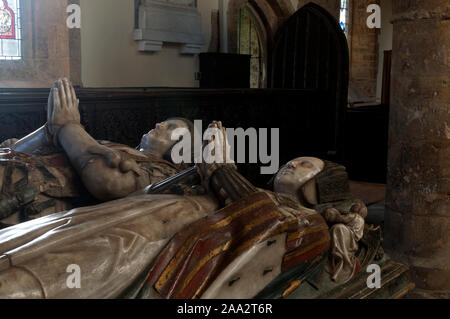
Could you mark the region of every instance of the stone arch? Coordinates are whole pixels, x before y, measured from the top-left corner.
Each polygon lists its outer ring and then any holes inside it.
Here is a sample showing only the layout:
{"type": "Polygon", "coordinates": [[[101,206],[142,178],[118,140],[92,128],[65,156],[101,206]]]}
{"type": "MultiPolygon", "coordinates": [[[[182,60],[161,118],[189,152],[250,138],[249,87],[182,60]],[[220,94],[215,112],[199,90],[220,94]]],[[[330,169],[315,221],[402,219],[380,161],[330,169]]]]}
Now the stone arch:
{"type": "Polygon", "coordinates": [[[291,16],[296,10],[290,0],[268,0],[266,1],[278,17],[285,18],[291,16]]]}
{"type": "Polygon", "coordinates": [[[260,26],[263,31],[266,45],[270,46],[273,40],[273,37],[279,26],[291,15],[296,11],[290,0],[228,0],[227,17],[228,51],[231,53],[237,53],[237,31],[239,10],[244,6],[248,6],[254,13],[260,23],[260,26]]]}
{"type": "Polygon", "coordinates": [[[338,20],[339,20],[340,12],[340,0],[299,0],[297,9],[299,9],[311,2],[316,4],[327,10],[330,14],[338,20]]]}

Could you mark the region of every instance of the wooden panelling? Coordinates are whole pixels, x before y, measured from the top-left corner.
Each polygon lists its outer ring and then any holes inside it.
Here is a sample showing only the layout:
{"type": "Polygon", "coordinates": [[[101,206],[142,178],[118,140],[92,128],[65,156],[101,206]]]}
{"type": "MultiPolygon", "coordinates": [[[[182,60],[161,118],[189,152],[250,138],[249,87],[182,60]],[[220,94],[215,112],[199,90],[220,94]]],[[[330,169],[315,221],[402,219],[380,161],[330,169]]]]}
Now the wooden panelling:
{"type": "MultiPolygon", "coordinates": [[[[326,108],[324,93],[316,90],[289,90],[277,89],[255,90],[250,89],[236,90],[167,89],[77,89],[77,94],[80,100],[80,111],[85,128],[95,139],[105,139],[126,144],[134,147],[138,145],[142,135],[154,127],[156,123],[171,117],[183,117],[193,120],[203,120],[203,131],[212,120],[221,120],[225,127],[241,128],[280,128],[280,165],[298,156],[312,155],[324,158],[328,151],[327,145],[317,132],[323,129],[319,124],[321,117],[318,111],[326,108]]],[[[44,124],[46,120],[45,108],[48,96],[48,90],[9,90],[1,89],[0,95],[0,140],[14,137],[22,137],[44,124]]],[[[259,176],[260,164],[239,165],[260,185],[264,185],[271,176],[259,176]]]]}
{"type": "MultiPolygon", "coordinates": [[[[185,117],[192,120],[199,119],[203,120],[203,130],[213,120],[221,120],[226,127],[280,128],[280,165],[298,156],[316,156],[327,159],[335,160],[329,153],[328,141],[334,137],[334,131],[337,126],[345,127],[343,150],[338,148],[338,153],[345,154],[344,160],[336,160],[346,166],[352,178],[363,181],[384,182],[386,169],[387,133],[388,109],[380,106],[354,109],[344,109],[346,122],[326,124],[330,121],[327,117],[328,97],[323,91],[313,90],[268,89],[262,90],[248,89],[230,90],[175,89],[76,89],[80,102],[82,121],[88,132],[98,139],[106,139],[136,147],[142,135],[150,130],[158,122],[171,117],[185,117]]],[[[15,137],[23,137],[45,123],[46,119],[45,109],[49,90],[23,89],[0,89],[0,140],[15,137]]],[[[239,165],[240,170],[259,185],[263,187],[270,177],[258,175],[261,164],[239,165]]],[[[345,118],[341,113],[338,118],[345,118]]]]}

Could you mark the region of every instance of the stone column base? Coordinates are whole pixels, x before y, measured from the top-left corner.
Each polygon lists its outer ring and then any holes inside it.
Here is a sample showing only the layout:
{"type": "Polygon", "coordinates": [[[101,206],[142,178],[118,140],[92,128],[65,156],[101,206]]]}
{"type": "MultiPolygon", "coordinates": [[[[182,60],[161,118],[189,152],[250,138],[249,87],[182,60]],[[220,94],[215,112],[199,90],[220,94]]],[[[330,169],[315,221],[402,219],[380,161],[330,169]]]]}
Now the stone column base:
{"type": "Polygon", "coordinates": [[[385,248],[386,253],[394,260],[400,262],[409,266],[410,270],[411,278],[415,284],[417,289],[427,291],[428,294],[433,294],[438,293],[445,294],[450,294],[450,266],[446,268],[433,268],[433,266],[428,267],[424,266],[417,266],[420,260],[410,257],[406,257],[394,252],[388,248],[385,248]]]}

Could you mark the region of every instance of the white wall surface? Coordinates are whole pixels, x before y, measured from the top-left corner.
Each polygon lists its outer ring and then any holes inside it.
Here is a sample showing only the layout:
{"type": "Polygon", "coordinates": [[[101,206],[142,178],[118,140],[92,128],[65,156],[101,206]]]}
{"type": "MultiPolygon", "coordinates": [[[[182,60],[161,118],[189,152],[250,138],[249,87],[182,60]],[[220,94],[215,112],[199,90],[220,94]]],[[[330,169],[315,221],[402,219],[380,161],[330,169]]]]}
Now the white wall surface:
{"type": "MultiPolygon", "coordinates": [[[[180,54],[180,44],[165,44],[162,51],[156,53],[138,52],[137,42],[133,40],[134,20],[134,0],[81,0],[82,19],[81,32],[81,42],[82,86],[87,87],[198,87],[199,83],[195,79],[195,74],[198,70],[198,56],[180,54]]],[[[203,24],[203,31],[206,41],[203,52],[208,50],[211,30],[211,12],[218,9],[218,0],[198,0],[198,9],[202,16],[203,24]]]]}

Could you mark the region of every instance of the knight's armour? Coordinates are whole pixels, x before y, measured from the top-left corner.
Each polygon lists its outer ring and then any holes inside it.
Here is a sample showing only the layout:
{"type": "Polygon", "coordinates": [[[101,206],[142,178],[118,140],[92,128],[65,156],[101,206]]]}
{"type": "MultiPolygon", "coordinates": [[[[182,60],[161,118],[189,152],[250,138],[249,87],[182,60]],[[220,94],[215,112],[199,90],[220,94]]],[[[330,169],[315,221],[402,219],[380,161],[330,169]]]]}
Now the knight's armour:
{"type": "MultiPolygon", "coordinates": [[[[81,180],[64,153],[55,148],[38,150],[32,155],[14,151],[8,148],[2,148],[0,152],[0,179],[1,183],[0,202],[0,228],[76,207],[91,205],[99,203],[85,188],[81,180]]],[[[151,184],[159,182],[180,172],[182,168],[167,161],[148,154],[137,151],[127,146],[100,140],[101,144],[120,152],[122,159],[132,159],[136,161],[142,170],[146,173],[151,184]]],[[[174,185],[173,192],[177,194],[192,194],[196,191],[188,185],[174,185]]]]}

